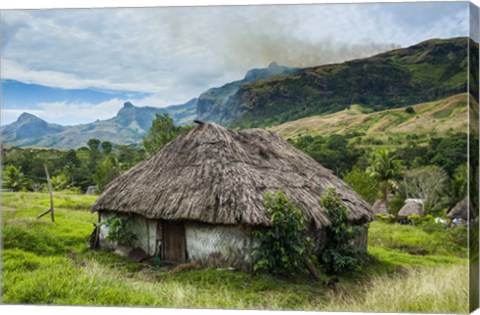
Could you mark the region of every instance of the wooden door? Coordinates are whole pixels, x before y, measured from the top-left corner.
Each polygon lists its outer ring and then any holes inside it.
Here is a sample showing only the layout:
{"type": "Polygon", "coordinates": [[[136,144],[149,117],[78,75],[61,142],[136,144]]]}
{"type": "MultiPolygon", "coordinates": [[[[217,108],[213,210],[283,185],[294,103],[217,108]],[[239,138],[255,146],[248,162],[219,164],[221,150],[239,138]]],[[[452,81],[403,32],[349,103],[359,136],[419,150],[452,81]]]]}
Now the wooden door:
{"type": "Polygon", "coordinates": [[[185,228],[183,222],[163,221],[163,227],[162,232],[163,236],[162,249],[162,259],[168,261],[172,261],[182,263],[186,262],[186,249],[185,228]]]}

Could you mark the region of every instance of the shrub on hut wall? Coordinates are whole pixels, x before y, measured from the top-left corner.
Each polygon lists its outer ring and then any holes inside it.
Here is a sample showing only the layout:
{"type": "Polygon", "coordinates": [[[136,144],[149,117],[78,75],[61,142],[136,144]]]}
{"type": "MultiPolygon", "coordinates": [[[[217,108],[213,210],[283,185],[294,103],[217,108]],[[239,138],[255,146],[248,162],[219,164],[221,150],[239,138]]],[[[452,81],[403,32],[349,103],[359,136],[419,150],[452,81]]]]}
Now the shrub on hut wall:
{"type": "Polygon", "coordinates": [[[349,270],[356,270],[360,264],[358,257],[359,251],[353,246],[351,242],[359,233],[361,227],[352,227],[347,224],[347,210],[341,201],[340,197],[334,188],[330,188],[326,192],[321,202],[322,207],[331,221],[331,225],[326,228],[327,236],[327,242],[319,257],[327,273],[340,273],[349,270]]]}
{"type": "Polygon", "coordinates": [[[105,224],[108,228],[108,233],[105,239],[115,242],[120,245],[131,245],[132,242],[138,238],[129,228],[132,222],[131,217],[122,215],[117,215],[107,220],[102,222],[101,224],[105,224]]]}
{"type": "Polygon", "coordinates": [[[307,228],[307,221],[303,213],[290,202],[289,198],[280,191],[274,194],[268,193],[265,196],[266,200],[265,205],[270,216],[271,220],[271,227],[265,230],[257,230],[253,232],[255,237],[259,239],[260,245],[253,250],[253,257],[256,262],[254,266],[254,271],[262,271],[278,275],[287,276],[300,273],[305,273],[305,259],[310,256],[311,251],[313,247],[313,242],[310,237],[306,236],[307,228]]]}

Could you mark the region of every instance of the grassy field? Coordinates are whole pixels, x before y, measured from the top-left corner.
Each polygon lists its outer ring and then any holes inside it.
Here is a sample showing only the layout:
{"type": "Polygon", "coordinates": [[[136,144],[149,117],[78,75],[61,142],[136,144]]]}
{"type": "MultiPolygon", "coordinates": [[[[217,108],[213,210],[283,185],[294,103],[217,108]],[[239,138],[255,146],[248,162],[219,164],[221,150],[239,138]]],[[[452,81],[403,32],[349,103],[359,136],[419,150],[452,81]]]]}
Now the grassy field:
{"type": "Polygon", "coordinates": [[[241,272],[224,271],[213,269],[192,270],[174,274],[162,271],[152,265],[132,263],[109,252],[87,250],[86,245],[98,216],[87,211],[96,197],[56,193],[56,223],[50,223],[48,215],[40,219],[34,219],[48,207],[48,195],[37,193],[2,193],[2,235],[4,247],[2,261],[2,303],[64,304],[75,305],[110,305],[176,307],[262,309],[329,310],[399,312],[467,312],[468,290],[466,248],[463,242],[465,230],[449,231],[440,229],[426,230],[418,227],[393,225],[375,221],[371,224],[369,234],[369,258],[360,271],[354,275],[341,276],[338,286],[332,287],[325,284],[330,278],[324,274],[321,281],[315,282],[308,278],[301,278],[293,280],[276,279],[266,275],[251,275],[241,272]]]}

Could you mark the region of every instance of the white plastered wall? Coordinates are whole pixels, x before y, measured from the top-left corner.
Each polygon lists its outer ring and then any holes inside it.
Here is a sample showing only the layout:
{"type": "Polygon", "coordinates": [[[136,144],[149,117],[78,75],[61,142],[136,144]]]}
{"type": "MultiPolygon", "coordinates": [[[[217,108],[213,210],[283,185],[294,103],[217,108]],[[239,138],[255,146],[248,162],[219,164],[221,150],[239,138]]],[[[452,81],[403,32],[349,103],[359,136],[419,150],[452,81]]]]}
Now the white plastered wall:
{"type": "Polygon", "coordinates": [[[240,269],[248,270],[250,266],[251,251],[253,244],[251,244],[250,228],[239,225],[214,225],[190,222],[185,224],[186,238],[186,246],[189,260],[198,262],[202,265],[220,267],[234,267],[240,269]]]}

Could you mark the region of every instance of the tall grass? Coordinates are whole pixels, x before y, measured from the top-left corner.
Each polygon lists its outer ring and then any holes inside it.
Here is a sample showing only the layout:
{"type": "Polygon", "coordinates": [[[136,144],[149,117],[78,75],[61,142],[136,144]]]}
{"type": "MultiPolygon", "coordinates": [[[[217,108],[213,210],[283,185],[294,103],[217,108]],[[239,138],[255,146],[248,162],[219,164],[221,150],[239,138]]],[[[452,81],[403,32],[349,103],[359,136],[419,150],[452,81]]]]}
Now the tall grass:
{"type": "Polygon", "coordinates": [[[17,251],[13,252],[7,250],[5,254],[9,262],[5,264],[4,303],[32,303],[90,305],[145,306],[246,309],[276,309],[401,312],[467,312],[468,300],[467,267],[464,263],[443,267],[421,269],[410,267],[402,269],[396,273],[373,276],[370,280],[356,283],[341,282],[338,290],[326,287],[322,284],[291,283],[274,279],[267,276],[250,276],[244,273],[212,270],[191,271],[176,275],[165,274],[149,268],[129,272],[112,264],[108,265],[101,259],[85,258],[75,262],[67,258],[51,257],[37,257],[17,251]],[[16,258],[19,263],[13,263],[12,255],[16,258]]]}
{"type": "Polygon", "coordinates": [[[49,195],[29,193],[8,193],[3,195],[3,205],[9,210],[3,212],[2,236],[4,245],[2,279],[2,303],[141,306],[252,309],[338,310],[367,311],[466,312],[468,291],[466,259],[457,250],[441,244],[440,234],[428,233],[416,227],[399,227],[377,222],[372,223],[369,234],[369,252],[372,257],[359,274],[341,276],[338,287],[326,286],[329,276],[323,275],[323,282],[314,282],[310,279],[282,280],[259,274],[253,276],[242,272],[220,271],[212,269],[195,270],[172,275],[152,266],[134,263],[108,252],[89,250],[85,247],[97,216],[88,212],[87,204],[94,201],[92,197],[59,194],[55,195],[57,220],[54,224],[49,222],[49,218],[35,219],[44,209],[49,195]],[[428,252],[426,256],[408,254],[408,248],[425,248],[428,252]],[[66,206],[78,202],[71,210],[66,206]]]}
{"type": "Polygon", "coordinates": [[[468,313],[468,266],[464,264],[457,264],[452,266],[426,269],[404,269],[405,274],[400,274],[393,276],[376,276],[370,281],[360,287],[363,294],[353,295],[347,291],[334,294],[330,293],[330,302],[324,306],[327,310],[345,311],[394,312],[425,312],[448,313],[468,313]]]}

